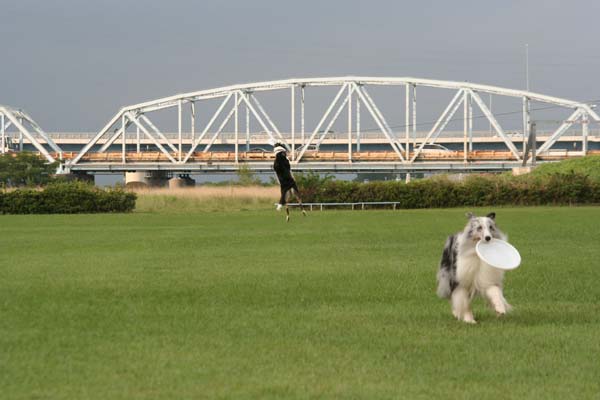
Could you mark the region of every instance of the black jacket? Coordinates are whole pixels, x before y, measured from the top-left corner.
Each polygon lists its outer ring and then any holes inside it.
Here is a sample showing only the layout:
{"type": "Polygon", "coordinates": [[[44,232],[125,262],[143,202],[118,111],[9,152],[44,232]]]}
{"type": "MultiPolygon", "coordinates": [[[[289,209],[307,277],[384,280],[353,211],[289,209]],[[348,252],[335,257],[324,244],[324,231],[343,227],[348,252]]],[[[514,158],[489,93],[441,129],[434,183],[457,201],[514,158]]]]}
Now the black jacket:
{"type": "Polygon", "coordinates": [[[277,153],[275,159],[273,167],[277,175],[280,184],[282,188],[292,187],[295,183],[294,179],[291,173],[291,169],[289,161],[286,156],[284,151],[277,153]]]}

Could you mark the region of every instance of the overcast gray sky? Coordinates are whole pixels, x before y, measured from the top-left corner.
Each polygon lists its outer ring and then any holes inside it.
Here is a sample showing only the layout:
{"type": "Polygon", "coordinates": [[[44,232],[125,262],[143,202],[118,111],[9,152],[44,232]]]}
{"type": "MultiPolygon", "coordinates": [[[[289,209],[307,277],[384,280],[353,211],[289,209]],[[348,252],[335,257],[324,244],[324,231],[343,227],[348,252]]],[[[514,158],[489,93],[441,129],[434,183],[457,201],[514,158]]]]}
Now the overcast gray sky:
{"type": "Polygon", "coordinates": [[[355,75],[388,76],[412,76],[484,83],[514,88],[525,88],[524,44],[529,42],[532,91],[579,100],[600,99],[599,1],[570,0],[518,1],[353,1],[283,1],[279,0],[223,1],[44,0],[0,0],[2,51],[0,66],[0,103],[26,109],[46,131],[98,131],[121,106],[185,91],[205,89],[229,84],[296,77],[355,75]]]}

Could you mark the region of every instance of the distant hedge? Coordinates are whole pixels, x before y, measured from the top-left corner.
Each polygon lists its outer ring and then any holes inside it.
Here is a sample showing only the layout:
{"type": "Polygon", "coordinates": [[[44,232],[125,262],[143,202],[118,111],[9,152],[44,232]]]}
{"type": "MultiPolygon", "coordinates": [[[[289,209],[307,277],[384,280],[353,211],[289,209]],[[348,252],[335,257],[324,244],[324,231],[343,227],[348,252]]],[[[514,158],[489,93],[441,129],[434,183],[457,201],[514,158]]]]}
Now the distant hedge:
{"type": "Polygon", "coordinates": [[[317,182],[312,186],[301,187],[304,202],[399,202],[399,208],[437,208],[502,205],[560,205],[600,203],[600,182],[590,178],[586,175],[572,172],[564,174],[559,173],[542,176],[525,175],[517,177],[511,177],[504,175],[472,175],[461,181],[454,181],[445,176],[419,180],[407,183],[392,181],[363,183],[344,181],[333,181],[317,182]]]}
{"type": "Polygon", "coordinates": [[[130,212],[135,208],[136,194],[119,189],[104,190],[83,182],[52,183],[42,190],[32,189],[21,189],[0,192],[0,214],[64,214],[87,213],[117,213],[130,212]]]}
{"type": "Polygon", "coordinates": [[[600,155],[588,155],[588,156],[570,159],[557,162],[542,163],[533,170],[531,174],[535,176],[544,176],[559,173],[576,173],[588,175],[592,180],[600,181],[600,155]]]}

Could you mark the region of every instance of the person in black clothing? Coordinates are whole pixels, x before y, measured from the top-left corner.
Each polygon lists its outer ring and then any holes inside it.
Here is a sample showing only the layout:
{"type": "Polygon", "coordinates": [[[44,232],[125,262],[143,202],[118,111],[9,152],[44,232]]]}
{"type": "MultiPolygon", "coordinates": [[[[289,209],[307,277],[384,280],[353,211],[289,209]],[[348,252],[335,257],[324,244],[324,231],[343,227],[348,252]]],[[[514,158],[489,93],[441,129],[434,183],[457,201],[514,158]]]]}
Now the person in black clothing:
{"type": "Polygon", "coordinates": [[[273,167],[275,171],[280,184],[281,193],[281,197],[277,207],[278,212],[285,204],[286,216],[286,221],[289,221],[289,209],[287,204],[291,197],[295,196],[299,203],[304,216],[306,216],[306,212],[303,207],[298,187],[292,175],[289,161],[287,158],[287,151],[284,145],[280,143],[274,144],[275,159],[273,167]]]}

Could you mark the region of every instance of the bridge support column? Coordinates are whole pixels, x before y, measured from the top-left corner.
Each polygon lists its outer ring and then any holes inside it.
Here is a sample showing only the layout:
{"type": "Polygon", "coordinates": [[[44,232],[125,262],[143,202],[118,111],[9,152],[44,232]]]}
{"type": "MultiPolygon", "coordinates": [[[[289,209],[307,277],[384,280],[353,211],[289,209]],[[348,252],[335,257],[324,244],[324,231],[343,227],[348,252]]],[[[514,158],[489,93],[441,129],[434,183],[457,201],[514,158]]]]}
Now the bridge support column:
{"type": "Polygon", "coordinates": [[[131,172],[125,172],[125,183],[126,187],[166,187],[169,181],[170,175],[167,171],[133,171],[131,172]]]}
{"type": "Polygon", "coordinates": [[[148,182],[146,178],[146,173],[143,171],[137,171],[133,172],[125,172],[125,186],[129,188],[140,188],[148,186],[148,182]]]}
{"type": "Polygon", "coordinates": [[[512,170],[512,174],[513,176],[517,176],[527,174],[531,172],[535,167],[536,166],[523,166],[519,167],[514,167],[512,170]]]}
{"type": "Polygon", "coordinates": [[[183,188],[188,187],[194,187],[195,185],[195,180],[190,177],[190,176],[186,174],[183,174],[176,177],[169,179],[168,183],[169,189],[183,188]]]}

